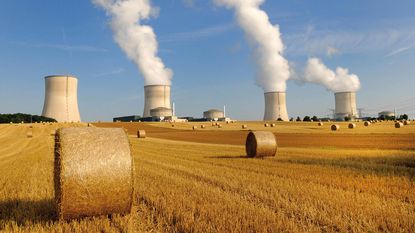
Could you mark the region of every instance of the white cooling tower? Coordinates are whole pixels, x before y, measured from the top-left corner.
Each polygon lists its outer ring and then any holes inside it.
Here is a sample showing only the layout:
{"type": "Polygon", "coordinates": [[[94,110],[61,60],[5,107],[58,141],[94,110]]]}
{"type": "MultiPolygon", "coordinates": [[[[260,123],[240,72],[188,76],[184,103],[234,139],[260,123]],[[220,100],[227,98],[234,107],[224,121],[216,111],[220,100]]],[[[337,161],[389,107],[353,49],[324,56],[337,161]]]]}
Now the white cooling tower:
{"type": "Polygon", "coordinates": [[[78,106],[77,95],[77,88],[78,82],[77,78],[71,76],[67,76],[58,75],[54,76],[49,76],[45,77],[45,98],[42,116],[52,118],[60,122],[81,122],[78,106]]]}
{"type": "Polygon", "coordinates": [[[143,117],[151,117],[150,110],[153,109],[159,108],[161,107],[171,109],[170,94],[170,86],[166,85],[148,85],[144,87],[145,91],[145,103],[143,117]]]}
{"type": "Polygon", "coordinates": [[[268,92],[264,94],[265,96],[265,107],[264,120],[276,120],[280,119],[284,121],[288,121],[289,119],[287,111],[286,102],[286,93],[284,92],[268,92]]]}
{"type": "Polygon", "coordinates": [[[336,120],[341,120],[341,121],[345,120],[345,116],[351,119],[358,118],[358,116],[356,104],[356,93],[354,92],[337,92],[339,93],[335,93],[335,116],[334,116],[336,120]]]}

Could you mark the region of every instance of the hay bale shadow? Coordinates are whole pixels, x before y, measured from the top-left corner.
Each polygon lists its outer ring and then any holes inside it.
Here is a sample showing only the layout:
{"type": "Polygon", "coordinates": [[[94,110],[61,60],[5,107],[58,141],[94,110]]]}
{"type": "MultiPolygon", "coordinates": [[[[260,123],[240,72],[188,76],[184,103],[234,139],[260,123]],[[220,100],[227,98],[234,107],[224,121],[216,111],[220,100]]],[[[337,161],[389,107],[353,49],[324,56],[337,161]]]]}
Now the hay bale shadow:
{"type": "Polygon", "coordinates": [[[34,201],[30,200],[11,199],[6,201],[0,201],[0,221],[14,221],[19,226],[24,226],[29,225],[35,223],[44,223],[56,220],[56,214],[54,200],[52,199],[46,199],[34,201]]]}

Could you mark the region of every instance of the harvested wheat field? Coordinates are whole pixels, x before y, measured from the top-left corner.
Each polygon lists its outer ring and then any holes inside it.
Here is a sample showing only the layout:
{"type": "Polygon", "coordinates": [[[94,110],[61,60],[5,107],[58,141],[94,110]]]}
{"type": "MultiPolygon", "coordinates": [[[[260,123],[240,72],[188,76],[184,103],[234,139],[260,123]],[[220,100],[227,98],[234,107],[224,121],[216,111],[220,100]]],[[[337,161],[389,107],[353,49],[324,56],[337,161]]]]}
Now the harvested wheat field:
{"type": "MultiPolygon", "coordinates": [[[[277,122],[275,127],[264,127],[264,122],[238,122],[224,125],[220,128],[206,124],[206,128],[193,130],[192,126],[200,126],[200,123],[176,123],[174,128],[168,123],[94,123],[94,127],[123,127],[129,132],[135,167],[135,192],[133,212],[129,215],[113,215],[69,221],[57,221],[54,204],[53,171],[54,136],[50,132],[61,127],[75,126],[70,124],[35,125],[0,125],[0,231],[11,232],[274,232],[282,231],[295,232],[412,232],[415,227],[415,124],[396,129],[393,122],[383,122],[364,127],[363,122],[356,122],[356,129],[348,129],[348,123],[340,123],[340,131],[330,131],[330,123],[320,127],[315,123],[287,123],[277,122]],[[278,141],[278,152],[276,156],[262,159],[247,158],[244,144],[249,129],[273,131],[278,141]],[[146,131],[146,138],[137,138],[138,129],[146,131]],[[241,124],[247,124],[248,130],[242,130],[241,124]],[[33,137],[27,138],[27,131],[32,131],[33,137]]],[[[74,124],[86,128],[87,124],[74,124]]]]}

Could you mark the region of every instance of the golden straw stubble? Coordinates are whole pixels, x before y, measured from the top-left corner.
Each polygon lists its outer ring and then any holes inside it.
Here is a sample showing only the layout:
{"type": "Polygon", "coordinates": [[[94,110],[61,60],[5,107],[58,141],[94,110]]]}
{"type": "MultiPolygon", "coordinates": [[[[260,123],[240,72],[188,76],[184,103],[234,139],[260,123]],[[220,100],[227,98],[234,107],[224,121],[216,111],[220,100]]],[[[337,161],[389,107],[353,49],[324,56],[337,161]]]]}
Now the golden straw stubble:
{"type": "Polygon", "coordinates": [[[55,137],[54,185],[55,191],[55,197],[58,218],[62,220],[67,220],[85,217],[113,214],[117,213],[122,214],[131,213],[134,191],[134,169],[132,156],[128,137],[123,129],[113,128],[108,129],[92,127],[64,128],[58,130],[55,137]]]}
{"type": "Polygon", "coordinates": [[[272,132],[268,131],[251,131],[248,135],[246,141],[246,152],[248,157],[266,157],[275,156],[277,152],[277,141],[275,136],[272,132]]]}

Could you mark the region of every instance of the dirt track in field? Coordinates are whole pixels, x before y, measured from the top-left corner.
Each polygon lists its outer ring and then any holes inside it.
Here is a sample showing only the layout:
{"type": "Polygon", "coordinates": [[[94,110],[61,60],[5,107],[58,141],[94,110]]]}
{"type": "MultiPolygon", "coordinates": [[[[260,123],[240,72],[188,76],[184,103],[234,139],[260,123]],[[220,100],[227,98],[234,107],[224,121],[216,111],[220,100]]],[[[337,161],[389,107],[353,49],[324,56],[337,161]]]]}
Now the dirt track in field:
{"type": "MultiPolygon", "coordinates": [[[[407,149],[415,149],[415,134],[394,134],[390,135],[380,134],[355,134],[309,133],[275,133],[279,146],[284,147],[325,147],[352,148],[407,149]]],[[[203,143],[223,144],[240,145],[244,145],[248,131],[219,131],[199,130],[195,131],[187,130],[179,130],[153,126],[145,123],[95,123],[94,125],[98,127],[122,127],[128,130],[129,134],[136,134],[138,129],[146,130],[147,136],[150,137],[165,139],[203,143]]]]}

